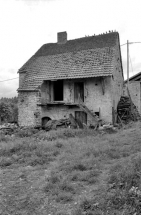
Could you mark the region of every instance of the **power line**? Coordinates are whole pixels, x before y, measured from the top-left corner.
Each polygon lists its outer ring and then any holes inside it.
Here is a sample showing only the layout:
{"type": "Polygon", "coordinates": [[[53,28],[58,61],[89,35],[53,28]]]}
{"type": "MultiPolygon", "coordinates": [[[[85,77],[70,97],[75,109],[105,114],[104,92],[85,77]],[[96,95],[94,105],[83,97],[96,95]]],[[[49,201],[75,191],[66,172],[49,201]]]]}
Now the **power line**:
{"type": "Polygon", "coordinates": [[[121,46],[127,45],[127,43],[120,45],[121,46]]]}
{"type": "Polygon", "coordinates": [[[1,82],[9,81],[12,80],[20,78],[18,76],[17,78],[9,79],[4,80],[0,81],[1,82]]]}
{"type": "MultiPolygon", "coordinates": [[[[129,44],[141,43],[141,42],[129,42],[129,44]]],[[[121,46],[127,45],[127,43],[120,45],[121,46]]]]}
{"type": "MultiPolygon", "coordinates": [[[[4,80],[0,81],[1,82],[9,81],[20,78],[18,76],[17,78],[9,79],[4,80]]],[[[131,42],[128,44],[140,43],[141,43],[141,42],[131,42]]],[[[132,62],[131,61],[131,57],[130,60],[132,71],[133,72],[132,62]]],[[[127,45],[127,43],[120,45],[121,46],[127,45]]]]}

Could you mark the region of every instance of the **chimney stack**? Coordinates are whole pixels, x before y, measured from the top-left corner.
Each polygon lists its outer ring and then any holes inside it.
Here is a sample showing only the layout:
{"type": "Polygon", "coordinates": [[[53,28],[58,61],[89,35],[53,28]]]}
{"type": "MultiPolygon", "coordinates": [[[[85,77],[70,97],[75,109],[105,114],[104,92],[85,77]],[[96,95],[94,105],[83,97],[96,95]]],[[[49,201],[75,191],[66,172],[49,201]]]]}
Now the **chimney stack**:
{"type": "Polygon", "coordinates": [[[57,33],[57,43],[60,44],[65,44],[67,41],[67,32],[65,31],[66,32],[61,32],[57,33]]]}

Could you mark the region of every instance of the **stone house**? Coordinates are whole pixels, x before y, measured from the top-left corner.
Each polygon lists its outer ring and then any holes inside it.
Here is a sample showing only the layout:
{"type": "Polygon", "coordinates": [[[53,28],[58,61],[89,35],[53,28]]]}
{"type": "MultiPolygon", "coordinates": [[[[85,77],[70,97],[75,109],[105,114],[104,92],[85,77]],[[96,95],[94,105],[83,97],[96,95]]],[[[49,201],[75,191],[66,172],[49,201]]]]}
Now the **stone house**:
{"type": "Polygon", "coordinates": [[[42,46],[18,71],[19,75],[18,102],[19,114],[18,121],[20,126],[40,126],[50,119],[59,119],[68,118],[70,113],[78,120],[88,125],[92,123],[93,119],[92,115],[95,114],[105,121],[111,123],[115,120],[115,113],[117,109],[117,105],[123,92],[123,81],[124,83],[120,45],[119,36],[118,32],[112,32],[105,34],[95,36],[91,36],[72,40],[67,40],[67,32],[61,32],[57,34],[57,43],[49,43],[42,46]],[[83,107],[79,105],[83,103],[83,107]]]}
{"type": "MultiPolygon", "coordinates": [[[[141,72],[140,72],[135,75],[129,78],[129,92],[132,100],[134,104],[137,108],[138,111],[141,115],[141,72]]],[[[126,86],[127,88],[127,80],[123,83],[125,84],[124,91],[124,95],[127,95],[126,86]]]]}

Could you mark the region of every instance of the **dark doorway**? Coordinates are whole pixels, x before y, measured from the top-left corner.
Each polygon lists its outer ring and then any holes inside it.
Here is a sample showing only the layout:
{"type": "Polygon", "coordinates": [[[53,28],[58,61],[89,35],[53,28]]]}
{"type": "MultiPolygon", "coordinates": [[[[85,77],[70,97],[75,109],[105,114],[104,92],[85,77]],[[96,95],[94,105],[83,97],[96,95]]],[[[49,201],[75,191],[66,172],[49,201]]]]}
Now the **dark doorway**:
{"type": "Polygon", "coordinates": [[[54,81],[54,101],[63,101],[63,80],[57,80],[59,81],[54,81]]]}
{"type": "Polygon", "coordinates": [[[51,120],[51,118],[49,117],[43,117],[42,120],[42,126],[44,129],[46,125],[49,120],[51,120]]]}
{"type": "Polygon", "coordinates": [[[84,102],[84,83],[82,82],[75,82],[74,85],[74,100],[76,103],[83,102],[84,102]]]}
{"type": "Polygon", "coordinates": [[[87,114],[85,112],[81,111],[75,111],[75,118],[77,122],[80,126],[81,123],[83,126],[83,122],[85,124],[87,124],[87,114]]]}

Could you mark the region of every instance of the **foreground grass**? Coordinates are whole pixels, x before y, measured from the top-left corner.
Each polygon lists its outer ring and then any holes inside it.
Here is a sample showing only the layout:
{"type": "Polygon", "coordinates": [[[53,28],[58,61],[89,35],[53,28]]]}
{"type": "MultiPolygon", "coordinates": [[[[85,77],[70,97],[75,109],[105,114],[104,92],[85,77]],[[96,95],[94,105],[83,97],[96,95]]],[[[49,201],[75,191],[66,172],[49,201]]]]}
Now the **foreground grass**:
{"type": "Polygon", "coordinates": [[[0,214],[24,215],[27,214],[42,214],[65,215],[69,214],[76,215],[114,215],[118,215],[141,214],[141,149],[140,138],[141,140],[140,122],[124,130],[120,130],[116,133],[110,134],[98,132],[91,130],[64,130],[47,132],[39,131],[25,131],[20,132],[13,138],[1,136],[0,142],[0,214]]]}

